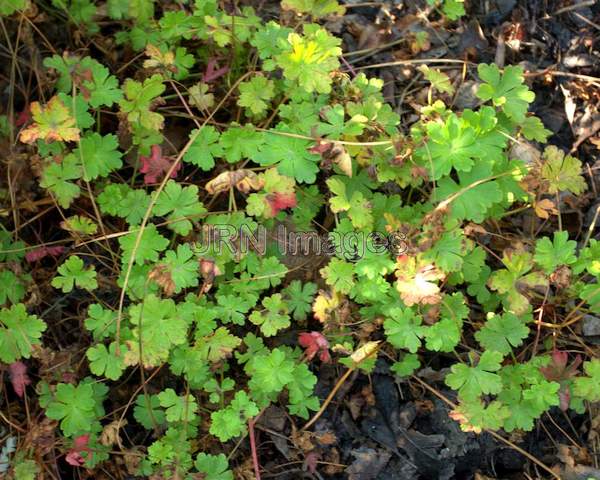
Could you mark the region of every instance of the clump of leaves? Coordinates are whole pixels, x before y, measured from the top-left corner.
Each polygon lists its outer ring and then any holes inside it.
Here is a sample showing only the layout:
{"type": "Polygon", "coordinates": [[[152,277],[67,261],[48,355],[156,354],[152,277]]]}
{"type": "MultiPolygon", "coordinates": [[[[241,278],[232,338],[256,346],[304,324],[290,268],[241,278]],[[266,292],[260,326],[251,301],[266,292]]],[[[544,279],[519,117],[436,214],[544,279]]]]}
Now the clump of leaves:
{"type": "MultiPolygon", "coordinates": [[[[225,11],[213,0],[161,12],[152,1],[108,1],[104,10],[87,1],[52,1],[84,35],[115,28],[114,42],[145,57],[133,78],[125,68],[115,72],[91,57],[57,54],[43,61],[56,80],[45,102],[33,102],[19,139],[38,158],[39,190],[59,211],[65,247],[26,245],[0,230],[0,303],[10,305],[0,311],[0,359],[21,371],[43,340],[46,323],[27,311],[37,304],[29,262],[56,272],[50,283],[62,293],[60,308],[66,311],[76,302],[89,342],[77,370],[92,374],[76,383],[72,377],[47,378],[36,386],[41,407],[71,441],[70,461],[91,467],[109,458],[103,400],[127,384],[129,366],[143,370],[146,382],[132,406],[134,420],[148,432],[147,452],[136,467],[138,477],[233,479],[226,456],[197,450],[194,437],[211,435],[224,442],[246,435],[248,423],[273,403],[282,403],[290,414],[306,420],[319,409],[314,362],[337,362],[353,370],[372,371],[380,348],[392,359],[391,371],[402,379],[414,373],[433,351],[456,355],[444,382],[458,393],[458,404],[452,415],[466,431],[532,429],[540,416],[554,405],[583,411],[585,401],[598,401],[599,368],[596,359],[581,361],[543,351],[529,359],[528,343],[533,315],[550,305],[568,324],[583,311],[600,312],[600,244],[593,239],[580,249],[562,228],[550,237],[534,238],[501,252],[487,237],[489,225],[502,225],[507,214],[532,207],[552,223],[562,194],[582,194],[586,188],[581,161],[551,146],[528,164],[509,152],[523,138],[544,143],[550,133],[528,109],[535,96],[525,82],[521,66],[478,65],[480,106],[455,112],[441,100],[455,93],[451,78],[442,71],[424,66],[419,69],[429,88],[427,101],[408,130],[384,99],[382,81],[360,73],[351,77],[340,71],[341,40],[320,25],[304,21],[344,12],[336,0],[284,0],[282,7],[293,12],[289,26],[263,22],[250,7],[225,11]],[[299,259],[284,248],[292,242],[305,255],[299,259]],[[281,241],[278,234],[282,226],[296,235],[281,241]],[[56,267],[51,266],[66,250],[70,255],[56,267]],[[189,70],[200,63],[199,79],[189,70]]],[[[462,0],[427,0],[432,9],[451,21],[465,14],[462,0]]],[[[8,15],[27,6],[23,2],[0,10],[8,15]]],[[[417,35],[415,49],[424,47],[427,36],[417,35]]]]}

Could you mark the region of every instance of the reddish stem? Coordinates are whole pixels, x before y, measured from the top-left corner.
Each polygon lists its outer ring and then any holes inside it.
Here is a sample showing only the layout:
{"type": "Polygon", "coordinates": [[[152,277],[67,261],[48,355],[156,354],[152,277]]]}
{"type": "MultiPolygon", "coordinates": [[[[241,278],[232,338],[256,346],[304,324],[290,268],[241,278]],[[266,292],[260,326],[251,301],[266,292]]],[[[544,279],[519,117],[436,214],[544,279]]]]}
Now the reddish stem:
{"type": "Polygon", "coordinates": [[[260,467],[258,458],[256,445],[255,436],[254,426],[256,419],[250,419],[248,423],[249,436],[251,452],[255,475],[256,480],[261,480],[260,471],[260,467]]]}

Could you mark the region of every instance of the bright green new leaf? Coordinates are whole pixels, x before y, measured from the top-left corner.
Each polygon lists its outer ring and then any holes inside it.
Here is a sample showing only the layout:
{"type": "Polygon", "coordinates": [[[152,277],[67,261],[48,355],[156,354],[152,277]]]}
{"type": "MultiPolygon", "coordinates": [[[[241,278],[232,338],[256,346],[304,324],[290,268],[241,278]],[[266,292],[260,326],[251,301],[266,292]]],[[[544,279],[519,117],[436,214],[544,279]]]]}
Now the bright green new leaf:
{"type": "Polygon", "coordinates": [[[110,107],[115,103],[117,103],[122,99],[123,95],[116,77],[110,74],[109,69],[99,63],[94,61],[94,63],[91,67],[92,77],[91,81],[87,79],[83,81],[83,87],[89,94],[89,103],[94,109],[104,105],[110,107]]]}
{"type": "Polygon", "coordinates": [[[40,319],[35,315],[28,315],[24,304],[20,303],[7,308],[0,309],[0,360],[5,363],[10,364],[22,358],[30,358],[32,347],[41,343],[40,338],[47,327],[45,322],[40,319]]]}
{"type": "Polygon", "coordinates": [[[206,358],[206,352],[199,348],[193,347],[183,344],[173,349],[169,358],[169,363],[171,371],[176,375],[182,375],[189,384],[190,388],[204,388],[212,375],[209,363],[206,358]]]}
{"type": "Polygon", "coordinates": [[[528,140],[534,140],[542,143],[546,142],[548,138],[553,132],[545,128],[542,122],[538,117],[534,116],[527,116],[521,123],[521,132],[524,137],[528,140]]]}
{"type": "Polygon", "coordinates": [[[178,396],[173,389],[169,388],[159,393],[158,396],[161,407],[165,408],[166,418],[168,422],[188,422],[194,419],[198,406],[193,396],[188,394],[183,396],[178,396]]]}
{"type": "Polygon", "coordinates": [[[252,323],[259,326],[263,335],[267,337],[274,336],[278,331],[289,327],[291,323],[286,302],[283,301],[282,294],[277,293],[263,299],[262,304],[266,310],[252,312],[249,319],[252,323]]]}
{"type": "Polygon", "coordinates": [[[561,386],[558,382],[550,381],[543,381],[539,383],[531,385],[529,388],[523,391],[523,399],[532,403],[539,413],[540,414],[554,406],[558,406],[560,402],[559,391],[561,386]]]}
{"type": "Polygon", "coordinates": [[[327,284],[335,288],[335,290],[343,294],[349,293],[355,283],[354,272],[354,267],[352,264],[337,258],[332,258],[328,265],[319,271],[327,284]]]}
{"type": "Polygon", "coordinates": [[[80,163],[76,157],[72,155],[68,155],[59,163],[52,161],[44,166],[40,182],[40,186],[49,189],[55,196],[60,206],[64,208],[68,208],[74,199],[80,196],[80,186],[70,181],[80,179],[83,175],[83,171],[80,163]]]}
{"type": "Polygon", "coordinates": [[[234,480],[233,474],[229,469],[227,457],[222,453],[218,455],[212,455],[200,452],[197,457],[194,464],[197,470],[204,475],[203,480],[234,480]]]}
{"type": "Polygon", "coordinates": [[[60,427],[65,436],[72,436],[90,431],[90,426],[97,419],[96,410],[96,401],[94,397],[94,391],[91,383],[80,383],[76,386],[71,384],[59,383],[56,388],[56,392],[54,397],[47,407],[45,413],[47,417],[56,420],[60,420],[60,427]]]}
{"type": "Polygon", "coordinates": [[[111,310],[105,308],[99,304],[91,304],[88,308],[87,317],[84,322],[85,327],[88,331],[92,332],[94,340],[98,341],[99,340],[110,337],[116,333],[116,322],[117,314],[111,310]]]}
{"type": "Polygon", "coordinates": [[[590,239],[588,246],[579,251],[579,255],[577,260],[572,267],[574,273],[578,274],[584,271],[586,271],[592,275],[596,276],[600,276],[600,241],[594,239],[590,239]]]}
{"type": "Polygon", "coordinates": [[[198,199],[198,187],[194,185],[183,187],[178,183],[170,179],[157,199],[153,209],[154,214],[160,216],[166,216],[169,221],[168,228],[181,235],[186,235],[192,230],[192,223],[188,217],[195,221],[199,219],[199,216],[207,211],[198,199]]]}
{"type": "Polygon", "coordinates": [[[485,101],[491,100],[495,107],[501,107],[505,114],[516,122],[523,122],[529,105],[535,98],[535,94],[524,85],[523,68],[519,66],[507,66],[502,73],[495,64],[480,64],[478,67],[478,73],[481,79],[485,82],[480,87],[477,93],[477,97],[485,101]]]}
{"type": "Polygon", "coordinates": [[[287,358],[285,354],[282,350],[275,348],[268,354],[253,359],[250,369],[251,378],[249,385],[251,390],[267,394],[280,392],[286,385],[295,380],[293,375],[295,367],[293,360],[287,358]]]}
{"type": "Polygon", "coordinates": [[[458,185],[450,176],[442,178],[438,183],[438,187],[434,192],[434,201],[441,201],[451,200],[448,204],[451,218],[462,220],[471,220],[480,224],[489,215],[488,211],[494,204],[499,203],[503,200],[503,194],[498,182],[492,180],[484,181],[491,176],[491,168],[484,163],[478,163],[468,172],[458,172],[459,181],[458,185]]]}
{"type": "Polygon", "coordinates": [[[293,380],[286,385],[289,393],[288,402],[289,400],[288,409],[290,414],[298,416],[305,419],[309,418],[309,410],[316,411],[319,409],[320,405],[319,399],[313,394],[315,386],[317,382],[317,378],[310,370],[306,363],[295,364],[293,375],[293,380]]]}
{"type": "MultiPolygon", "coordinates": [[[[155,263],[158,259],[159,252],[163,251],[170,242],[159,234],[154,224],[148,224],[144,230],[135,254],[134,262],[141,265],[147,260],[155,263]]],[[[128,265],[134,252],[133,252],[137,236],[139,232],[134,230],[134,231],[126,235],[119,237],[119,243],[123,252],[122,261],[124,265],[128,265]]]]}
{"type": "Polygon", "coordinates": [[[481,329],[475,333],[475,337],[484,349],[496,351],[504,355],[510,354],[512,348],[521,345],[523,341],[529,334],[529,329],[524,320],[509,312],[502,315],[496,315],[492,314],[481,329]]]}
{"type": "Polygon", "coordinates": [[[251,418],[257,415],[259,412],[257,405],[252,401],[244,391],[238,391],[230,404],[223,409],[216,411],[211,414],[211,423],[209,431],[223,442],[227,441],[232,438],[239,436],[246,432],[246,422],[251,418]]]}
{"type": "Polygon", "coordinates": [[[27,8],[28,4],[28,0],[0,0],[0,15],[4,16],[8,16],[19,10],[23,10],[27,8]]]}
{"type": "Polygon", "coordinates": [[[573,264],[578,260],[574,253],[578,244],[574,241],[568,239],[569,235],[567,231],[562,231],[558,232],[554,232],[554,237],[552,242],[547,236],[537,240],[536,245],[536,249],[534,257],[535,262],[542,267],[548,275],[555,271],[558,266],[568,266],[573,264]]]}
{"type": "Polygon", "coordinates": [[[123,360],[123,356],[116,356],[116,343],[112,342],[108,348],[108,350],[104,344],[98,344],[95,346],[88,348],[86,355],[90,363],[90,371],[97,376],[104,376],[111,380],[118,380],[121,376],[126,367],[123,360]]]}
{"type": "Polygon", "coordinates": [[[186,322],[178,312],[175,302],[169,299],[160,299],[153,294],[149,294],[145,298],[143,303],[135,304],[129,308],[130,323],[132,330],[133,340],[127,343],[130,351],[126,353],[125,360],[126,365],[134,365],[139,363],[147,367],[159,365],[167,361],[169,353],[174,346],[183,344],[186,340],[188,326],[186,322]]]}
{"type": "Polygon", "coordinates": [[[384,329],[388,342],[397,348],[405,349],[412,353],[416,353],[421,345],[421,339],[425,334],[427,328],[421,325],[421,317],[416,315],[412,309],[408,308],[403,309],[399,308],[393,308],[388,312],[388,317],[384,322],[384,329]]]}
{"type": "Polygon", "coordinates": [[[426,329],[424,335],[426,342],[426,349],[433,351],[451,352],[458,344],[460,340],[461,331],[456,321],[445,317],[426,329]]]}
{"type": "Polygon", "coordinates": [[[219,295],[217,298],[218,307],[215,309],[218,313],[218,318],[224,323],[232,323],[243,326],[245,322],[246,314],[250,309],[256,305],[257,297],[253,295],[249,298],[240,298],[239,296],[231,295],[219,295]]]}
{"type": "Polygon", "coordinates": [[[480,157],[482,150],[482,145],[478,144],[475,130],[464,121],[452,113],[443,124],[436,121],[427,123],[426,127],[429,140],[425,146],[418,149],[417,153],[422,160],[423,166],[428,169],[432,180],[438,180],[449,175],[453,167],[458,171],[470,171],[474,164],[476,158],[480,157]]]}
{"type": "Polygon", "coordinates": [[[135,405],[133,411],[134,419],[147,429],[152,429],[155,425],[159,426],[165,424],[166,420],[165,412],[160,406],[160,401],[157,395],[146,395],[142,393],[137,396],[135,405]]]}
{"type": "Polygon", "coordinates": [[[59,288],[66,293],[72,291],[73,287],[83,288],[87,290],[93,290],[97,288],[97,284],[95,267],[92,265],[84,269],[84,262],[80,257],[73,255],[68,258],[58,269],[59,275],[54,278],[51,283],[54,288],[59,288]]]}
{"type": "Polygon", "coordinates": [[[20,302],[25,295],[26,291],[23,279],[14,274],[12,271],[0,269],[0,305],[4,305],[8,300],[13,304],[20,302]]]}
{"type": "Polygon", "coordinates": [[[345,136],[356,136],[361,134],[364,129],[364,123],[368,119],[363,115],[357,115],[358,119],[363,120],[360,122],[353,118],[348,121],[345,120],[346,114],[344,108],[340,103],[333,106],[324,108],[321,112],[321,117],[326,121],[318,125],[317,133],[321,136],[333,139],[339,139],[345,136]]]}
{"type": "Polygon", "coordinates": [[[219,142],[220,134],[213,126],[204,126],[199,132],[196,128],[190,132],[190,139],[194,138],[194,141],[183,157],[184,161],[195,165],[199,167],[204,171],[209,171],[215,166],[215,158],[220,158],[223,154],[223,148],[219,142]]]}
{"type": "Polygon", "coordinates": [[[151,197],[143,189],[138,189],[134,190],[129,190],[119,203],[118,216],[124,217],[128,224],[132,226],[140,224],[145,215],[151,200],[151,197]]]}
{"type": "Polygon", "coordinates": [[[314,283],[310,282],[303,283],[299,280],[293,280],[282,292],[284,295],[289,311],[293,315],[294,320],[301,321],[306,319],[307,315],[311,310],[311,306],[315,295],[317,291],[317,287],[314,283]]]}
{"type": "Polygon", "coordinates": [[[416,369],[421,365],[418,355],[412,353],[408,353],[403,356],[402,360],[394,363],[390,368],[395,374],[401,377],[406,377],[412,375],[416,369]]]}
{"type": "Polygon", "coordinates": [[[262,116],[266,112],[269,105],[275,94],[275,85],[273,81],[263,76],[255,76],[249,81],[240,83],[239,87],[240,95],[237,103],[240,106],[245,107],[250,111],[252,116],[262,116]]]}
{"type": "Polygon", "coordinates": [[[580,376],[574,379],[573,384],[573,393],[577,396],[592,402],[600,401],[600,359],[595,358],[590,361],[584,362],[583,368],[586,376],[580,376]]]}
{"type": "Polygon", "coordinates": [[[341,40],[331,35],[323,28],[315,24],[304,24],[304,36],[296,33],[290,33],[287,40],[289,44],[283,53],[276,56],[276,63],[283,69],[284,77],[297,82],[300,87],[307,92],[327,93],[331,91],[332,80],[329,74],[339,66],[338,58],[342,53],[340,47],[341,40]]]}
{"type": "Polygon", "coordinates": [[[349,199],[348,197],[346,185],[340,178],[332,177],[326,180],[328,188],[333,195],[329,201],[331,209],[334,213],[343,212],[347,212],[353,226],[359,229],[369,227],[373,222],[373,218],[371,208],[367,200],[360,191],[354,191],[349,199]]]}
{"type": "Polygon", "coordinates": [[[283,0],[281,3],[283,9],[292,10],[301,14],[309,14],[313,17],[319,18],[331,15],[343,15],[346,8],[340,5],[337,0],[283,0]]]}
{"type": "Polygon", "coordinates": [[[121,167],[122,163],[121,159],[122,153],[117,150],[118,146],[117,136],[110,134],[102,136],[97,133],[89,133],[80,139],[79,147],[74,150],[73,154],[77,160],[81,160],[83,168],[83,178],[87,181],[93,180],[99,177],[106,177],[113,171],[121,167]]]}
{"type": "Polygon", "coordinates": [[[314,183],[316,179],[316,175],[319,170],[318,163],[321,157],[309,151],[312,142],[307,140],[289,137],[282,134],[278,134],[271,130],[265,134],[265,143],[260,144],[258,155],[253,159],[260,164],[265,166],[276,165],[278,172],[282,175],[294,178],[300,183],[314,183]]]}
{"type": "Polygon", "coordinates": [[[482,354],[478,363],[475,367],[470,367],[460,363],[452,365],[451,372],[446,377],[446,384],[459,392],[460,397],[468,401],[477,399],[481,394],[498,394],[502,389],[502,381],[500,377],[496,372],[500,369],[503,356],[498,352],[487,350],[482,354]]]}

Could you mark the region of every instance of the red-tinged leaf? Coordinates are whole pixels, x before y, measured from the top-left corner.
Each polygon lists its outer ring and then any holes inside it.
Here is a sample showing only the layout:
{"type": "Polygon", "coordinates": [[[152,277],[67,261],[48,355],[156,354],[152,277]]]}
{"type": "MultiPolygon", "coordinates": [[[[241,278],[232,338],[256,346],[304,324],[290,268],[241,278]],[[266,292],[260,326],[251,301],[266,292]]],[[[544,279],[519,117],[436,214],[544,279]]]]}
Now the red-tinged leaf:
{"type": "Polygon", "coordinates": [[[271,209],[272,215],[273,217],[282,210],[295,207],[297,204],[296,196],[294,192],[290,193],[284,193],[276,192],[271,194],[267,195],[267,201],[271,209]]]}
{"type": "Polygon", "coordinates": [[[202,81],[205,83],[209,83],[216,80],[227,73],[230,67],[226,66],[219,68],[214,68],[217,67],[217,63],[216,59],[212,58],[208,62],[205,72],[202,77],[202,81]]]}
{"type": "Polygon", "coordinates": [[[318,140],[315,144],[315,145],[309,148],[309,152],[321,155],[329,151],[333,146],[333,142],[327,142],[320,140],[318,140]]]}
{"type": "Polygon", "coordinates": [[[27,262],[32,263],[36,261],[40,260],[47,256],[51,256],[55,257],[61,255],[65,251],[65,247],[59,246],[49,247],[43,246],[32,250],[26,253],[25,258],[27,262]]]}
{"type": "Polygon", "coordinates": [[[551,361],[546,367],[540,367],[540,371],[548,381],[554,381],[560,383],[560,389],[558,393],[559,397],[561,410],[565,411],[569,408],[570,400],[570,387],[566,382],[571,378],[577,375],[579,366],[582,361],[581,355],[577,355],[574,361],[568,366],[568,352],[564,351],[554,350],[551,356],[551,361]]]}
{"type": "MultiPolygon", "coordinates": [[[[153,145],[151,148],[151,155],[148,157],[144,156],[140,156],[141,165],[140,172],[144,174],[144,184],[150,184],[157,183],[163,179],[165,174],[171,167],[174,161],[174,158],[163,156],[161,147],[158,145],[153,145]]],[[[181,167],[181,163],[180,162],[171,174],[171,178],[175,178],[181,167]]]]}
{"type": "Polygon", "coordinates": [[[15,120],[15,126],[17,127],[21,127],[27,124],[31,121],[31,116],[30,107],[29,103],[27,103],[21,112],[19,112],[15,120]]]}
{"type": "Polygon", "coordinates": [[[78,451],[72,450],[67,453],[67,454],[65,458],[66,462],[71,465],[77,467],[81,466],[85,463],[85,459],[83,457],[78,451]]]}
{"type": "Polygon", "coordinates": [[[321,361],[328,364],[331,360],[329,352],[329,343],[325,337],[321,333],[314,331],[310,332],[305,332],[299,335],[299,343],[305,350],[306,358],[311,361],[318,352],[321,361]]]}
{"type": "Polygon", "coordinates": [[[315,450],[314,450],[306,454],[304,464],[305,469],[309,472],[314,475],[317,473],[317,465],[322,455],[315,450]]]}
{"type": "Polygon", "coordinates": [[[91,450],[88,446],[89,438],[89,434],[85,434],[79,436],[74,439],[73,443],[73,447],[70,449],[65,458],[68,463],[73,466],[81,466],[85,463],[85,459],[82,455],[82,452],[91,452],[91,450]]]}
{"type": "Polygon", "coordinates": [[[17,396],[22,398],[24,394],[26,386],[31,384],[31,381],[27,374],[27,367],[22,361],[18,361],[9,365],[9,376],[13,389],[17,396]]]}
{"type": "Polygon", "coordinates": [[[569,379],[577,374],[577,370],[582,361],[581,356],[577,355],[574,361],[568,366],[568,353],[564,351],[554,350],[551,357],[551,361],[546,367],[540,367],[540,371],[548,381],[552,381],[561,382],[569,379]]]}

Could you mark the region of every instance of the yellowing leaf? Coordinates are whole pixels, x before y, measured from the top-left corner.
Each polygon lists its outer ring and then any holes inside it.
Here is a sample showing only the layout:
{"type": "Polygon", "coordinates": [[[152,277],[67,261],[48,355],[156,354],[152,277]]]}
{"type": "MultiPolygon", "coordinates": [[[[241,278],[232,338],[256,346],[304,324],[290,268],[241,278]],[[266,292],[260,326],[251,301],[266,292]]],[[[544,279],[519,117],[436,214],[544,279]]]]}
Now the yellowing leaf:
{"type": "Polygon", "coordinates": [[[409,258],[403,256],[399,261],[396,273],[397,280],[396,287],[402,299],[407,306],[411,306],[417,304],[435,304],[439,303],[441,299],[440,290],[435,281],[444,278],[444,274],[433,265],[422,262],[413,257],[409,258]]]}
{"type": "Polygon", "coordinates": [[[360,347],[351,354],[351,358],[354,363],[358,364],[370,357],[376,354],[377,350],[378,350],[380,341],[369,341],[360,347]]]}
{"type": "Polygon", "coordinates": [[[39,139],[49,142],[56,141],[77,141],[80,137],[75,118],[71,116],[69,110],[57,96],[53,96],[44,108],[39,102],[32,102],[30,107],[32,116],[34,123],[26,129],[21,132],[20,137],[21,142],[30,144],[39,139]]]}
{"type": "Polygon", "coordinates": [[[321,290],[315,299],[312,308],[314,313],[314,317],[322,323],[326,322],[331,318],[331,314],[335,309],[339,307],[341,298],[337,292],[326,292],[321,290]]]}
{"type": "Polygon", "coordinates": [[[543,154],[543,165],[541,169],[541,175],[543,179],[547,181],[549,185],[548,192],[552,194],[562,191],[569,191],[574,194],[580,194],[585,190],[587,186],[581,172],[581,162],[577,159],[569,155],[565,156],[564,152],[556,147],[551,145],[546,148],[543,154]]]}
{"type": "Polygon", "coordinates": [[[214,195],[221,193],[228,190],[234,186],[243,193],[259,190],[264,187],[264,179],[252,171],[245,169],[241,169],[239,170],[223,172],[208,182],[205,186],[205,188],[209,194],[214,195]]]}
{"type": "Polygon", "coordinates": [[[438,91],[443,93],[447,93],[451,95],[454,93],[454,88],[452,84],[448,75],[437,69],[431,69],[426,65],[422,65],[419,69],[423,74],[425,78],[431,83],[432,88],[438,91]]]}

